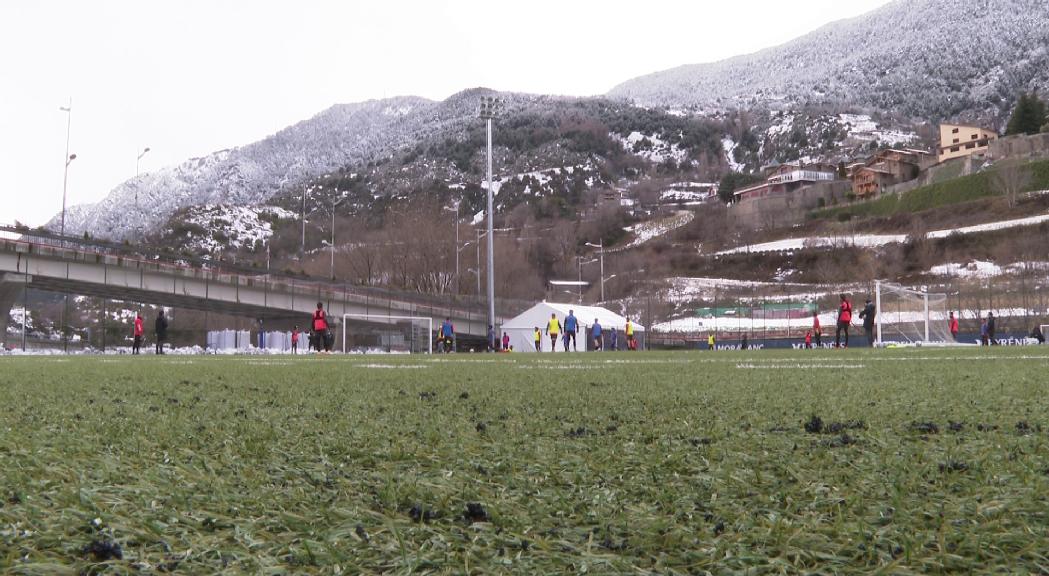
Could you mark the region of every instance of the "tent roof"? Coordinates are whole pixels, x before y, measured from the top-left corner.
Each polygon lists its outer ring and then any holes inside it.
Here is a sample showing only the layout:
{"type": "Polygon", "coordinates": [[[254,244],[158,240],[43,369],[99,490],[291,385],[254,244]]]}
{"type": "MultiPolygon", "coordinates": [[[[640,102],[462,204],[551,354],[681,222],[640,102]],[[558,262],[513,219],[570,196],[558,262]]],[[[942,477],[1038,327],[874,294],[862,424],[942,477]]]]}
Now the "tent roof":
{"type": "MultiPolygon", "coordinates": [[[[616,328],[621,329],[625,326],[626,318],[607,309],[600,307],[548,302],[544,301],[537,304],[501,325],[503,329],[526,329],[530,330],[536,327],[544,329],[551,313],[555,313],[561,321],[568,315],[569,311],[573,311],[581,325],[588,326],[593,324],[595,318],[606,328],[616,328]]],[[[636,322],[632,322],[636,331],[645,331],[644,327],[636,322]]]]}

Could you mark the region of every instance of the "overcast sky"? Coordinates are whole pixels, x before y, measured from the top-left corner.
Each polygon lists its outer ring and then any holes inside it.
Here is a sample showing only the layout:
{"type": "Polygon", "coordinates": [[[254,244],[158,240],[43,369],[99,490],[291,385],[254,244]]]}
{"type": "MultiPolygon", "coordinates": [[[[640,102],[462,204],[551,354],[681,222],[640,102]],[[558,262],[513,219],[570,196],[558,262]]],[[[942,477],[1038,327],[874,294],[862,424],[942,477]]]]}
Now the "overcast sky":
{"type": "Polygon", "coordinates": [[[835,20],[856,16],[881,5],[888,0],[762,0],[706,1],[531,0],[526,2],[413,0],[354,1],[94,0],[4,2],[0,24],[0,223],[22,222],[39,226],[60,210],[67,115],[58,109],[72,96],[71,152],[79,155],[69,168],[68,205],[98,201],[119,183],[135,175],[137,154],[146,146],[152,149],[140,162],[143,172],[222,149],[250,143],[336,104],[407,94],[441,99],[466,88],[485,86],[500,90],[573,95],[599,95],[628,78],[684,64],[713,61],[779,44],[835,20]]]}

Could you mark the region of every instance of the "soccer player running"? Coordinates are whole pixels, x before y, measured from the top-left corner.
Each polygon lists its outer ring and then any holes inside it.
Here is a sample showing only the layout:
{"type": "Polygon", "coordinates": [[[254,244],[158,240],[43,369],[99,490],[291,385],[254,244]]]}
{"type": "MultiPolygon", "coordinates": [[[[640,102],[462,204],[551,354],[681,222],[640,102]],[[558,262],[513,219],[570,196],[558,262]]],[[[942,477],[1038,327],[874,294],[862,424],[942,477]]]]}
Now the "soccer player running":
{"type": "Polygon", "coordinates": [[[595,318],[592,328],[592,336],[594,344],[594,350],[599,351],[603,350],[603,340],[602,327],[599,322],[597,318],[595,318]]]}
{"type": "Polygon", "coordinates": [[[558,337],[561,332],[561,325],[555,313],[551,313],[551,317],[548,322],[547,333],[549,335],[551,343],[551,352],[556,352],[558,337]]]}
{"type": "Polygon", "coordinates": [[[634,338],[634,327],[629,317],[626,320],[625,328],[625,332],[627,347],[628,351],[636,350],[636,344],[634,338]]]}
{"type": "Polygon", "coordinates": [[[875,306],[869,298],[868,298],[865,303],[864,309],[860,312],[859,316],[863,321],[864,332],[868,342],[868,347],[874,347],[874,327],[876,312],[875,306]]]}
{"type": "Polygon", "coordinates": [[[822,347],[822,331],[821,326],[818,315],[818,310],[813,310],[813,324],[812,333],[814,337],[817,349],[822,347]]]}
{"type": "Polygon", "coordinates": [[[539,327],[534,327],[534,344],[536,352],[541,352],[542,333],[539,327]]]}
{"type": "Polygon", "coordinates": [[[835,348],[841,347],[841,335],[844,331],[844,347],[847,348],[849,339],[849,327],[851,323],[852,315],[852,306],[844,292],[840,297],[840,302],[835,337],[835,348]]]}
{"type": "Polygon", "coordinates": [[[568,315],[565,319],[564,325],[565,339],[565,351],[568,352],[568,343],[571,342],[573,351],[577,351],[576,337],[578,328],[578,323],[577,319],[574,315],[574,310],[570,310],[568,315]]]}
{"type": "Polygon", "coordinates": [[[949,314],[948,327],[951,334],[953,340],[957,341],[959,330],[959,324],[958,320],[953,311],[949,314]]]}

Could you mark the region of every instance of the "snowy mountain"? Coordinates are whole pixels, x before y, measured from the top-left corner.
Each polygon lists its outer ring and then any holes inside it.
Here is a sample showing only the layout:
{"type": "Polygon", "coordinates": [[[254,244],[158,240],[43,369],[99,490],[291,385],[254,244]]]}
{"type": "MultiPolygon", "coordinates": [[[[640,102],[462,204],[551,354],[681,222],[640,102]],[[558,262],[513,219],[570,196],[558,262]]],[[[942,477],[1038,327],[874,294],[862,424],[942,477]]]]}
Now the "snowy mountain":
{"type": "MultiPolygon", "coordinates": [[[[74,206],[67,212],[66,233],[78,234],[86,232],[93,236],[119,239],[153,229],[180,208],[208,204],[251,205],[265,202],[287,186],[292,186],[346,165],[366,163],[415,141],[429,130],[469,116],[472,111],[456,110],[416,96],[333,106],[312,118],[285,129],[259,142],[193,159],[143,175],[123,183],[97,204],[74,206]]],[[[60,220],[56,216],[47,226],[56,229],[60,220]]]]}
{"type": "MultiPolygon", "coordinates": [[[[67,212],[66,233],[114,239],[137,238],[201,226],[186,209],[197,206],[232,208],[273,204],[298,211],[298,199],[304,186],[321,192],[307,197],[310,204],[336,193],[354,197],[343,208],[366,208],[423,191],[465,190],[466,208],[479,209],[483,168],[484,126],[477,118],[478,98],[493,91],[473,88],[439,102],[410,97],[336,106],[258,142],[187,161],[122,183],[98,204],[74,206],[67,212]]],[[[599,98],[578,98],[502,93],[503,107],[495,133],[496,159],[502,192],[497,203],[502,207],[562,194],[573,204],[592,188],[610,186],[625,170],[635,175],[646,172],[642,167],[659,165],[660,169],[722,171],[726,165],[720,145],[722,125],[709,119],[686,118],[599,98]]],[[[57,216],[47,226],[58,228],[57,216]]]]}
{"type": "Polygon", "coordinates": [[[834,23],[780,46],[710,64],[688,65],[632,79],[613,88],[608,96],[634,101],[643,105],[682,107],[703,111],[763,108],[786,110],[820,106],[842,113],[857,107],[934,121],[945,118],[1000,122],[1020,90],[1049,89],[1049,2],[1042,0],[898,0],[868,14],[834,23]]]}

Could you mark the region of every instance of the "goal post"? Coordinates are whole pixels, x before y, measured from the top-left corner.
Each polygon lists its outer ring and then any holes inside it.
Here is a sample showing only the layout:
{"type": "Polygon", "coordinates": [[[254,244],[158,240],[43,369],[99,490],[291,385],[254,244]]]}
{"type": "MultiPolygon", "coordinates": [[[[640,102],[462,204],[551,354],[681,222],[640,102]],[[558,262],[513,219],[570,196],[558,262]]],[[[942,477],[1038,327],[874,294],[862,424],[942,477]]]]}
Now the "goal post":
{"type": "Polygon", "coordinates": [[[898,284],[878,280],[875,284],[877,342],[879,346],[891,343],[914,344],[948,343],[952,341],[948,326],[947,297],[946,293],[932,293],[925,289],[919,290],[904,287],[898,284]]]}
{"type": "Polygon", "coordinates": [[[342,353],[349,351],[349,337],[353,335],[348,332],[348,323],[356,321],[362,328],[355,333],[360,336],[361,345],[366,349],[378,349],[390,352],[397,351],[405,351],[409,353],[433,353],[433,318],[425,316],[411,316],[365,313],[347,313],[342,315],[342,353]]]}

